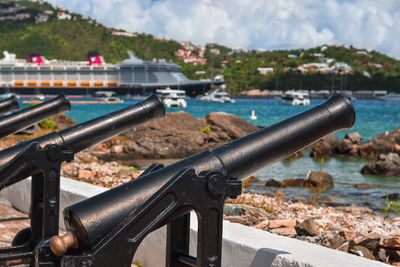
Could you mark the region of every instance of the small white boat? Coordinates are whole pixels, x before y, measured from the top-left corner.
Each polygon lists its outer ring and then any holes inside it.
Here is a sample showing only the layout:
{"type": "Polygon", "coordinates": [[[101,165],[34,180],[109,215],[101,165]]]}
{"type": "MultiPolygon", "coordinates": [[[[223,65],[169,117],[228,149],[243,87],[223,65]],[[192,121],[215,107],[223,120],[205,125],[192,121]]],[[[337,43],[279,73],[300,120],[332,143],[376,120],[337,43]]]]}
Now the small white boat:
{"type": "Polygon", "coordinates": [[[45,101],[45,96],[42,94],[38,94],[34,96],[34,99],[43,101],[44,99],[45,101]]]}
{"type": "Polygon", "coordinates": [[[309,95],[308,91],[299,90],[299,91],[292,90],[288,90],[281,96],[281,100],[283,104],[294,105],[310,105],[310,102],[309,95]]]}
{"type": "Polygon", "coordinates": [[[377,97],[377,99],[384,100],[395,100],[400,101],[400,94],[396,93],[391,93],[387,94],[383,96],[377,97]]]}
{"type": "Polygon", "coordinates": [[[156,93],[158,97],[160,97],[165,106],[169,108],[172,107],[180,107],[185,108],[187,107],[187,103],[185,99],[185,92],[184,90],[172,89],[168,87],[165,89],[160,89],[156,90],[156,93]]]}
{"type": "Polygon", "coordinates": [[[94,93],[93,100],[100,102],[111,103],[123,103],[123,99],[122,101],[118,96],[117,98],[116,92],[112,91],[98,91],[94,93]]]}
{"type": "Polygon", "coordinates": [[[15,96],[18,100],[19,98],[19,96],[13,93],[7,93],[0,95],[0,100],[10,98],[8,97],[15,96]]]}
{"type": "Polygon", "coordinates": [[[207,102],[226,103],[235,103],[235,100],[231,98],[231,96],[226,92],[221,89],[217,88],[206,95],[196,97],[196,101],[207,102]]]}

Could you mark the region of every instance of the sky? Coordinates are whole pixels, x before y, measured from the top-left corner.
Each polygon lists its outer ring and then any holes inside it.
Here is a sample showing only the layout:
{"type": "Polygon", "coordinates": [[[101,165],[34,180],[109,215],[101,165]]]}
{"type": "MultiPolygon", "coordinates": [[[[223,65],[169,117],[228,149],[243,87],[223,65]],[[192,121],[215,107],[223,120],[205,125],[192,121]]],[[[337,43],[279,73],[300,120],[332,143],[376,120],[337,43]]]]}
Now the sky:
{"type": "Polygon", "coordinates": [[[276,49],[307,48],[327,44],[337,44],[352,45],[358,48],[378,51],[400,59],[400,0],[240,0],[49,0],[53,5],[62,6],[69,10],[92,18],[106,26],[133,32],[146,33],[180,41],[190,41],[197,45],[213,42],[233,48],[258,49],[272,50],[276,49]]]}

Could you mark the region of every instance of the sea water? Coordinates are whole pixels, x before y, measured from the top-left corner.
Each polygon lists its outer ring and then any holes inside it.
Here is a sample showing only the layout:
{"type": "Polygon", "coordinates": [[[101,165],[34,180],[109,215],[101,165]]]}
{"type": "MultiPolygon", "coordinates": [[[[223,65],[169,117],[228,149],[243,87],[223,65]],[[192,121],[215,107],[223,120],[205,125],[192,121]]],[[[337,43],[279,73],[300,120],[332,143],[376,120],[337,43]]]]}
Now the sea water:
{"type": "MultiPolygon", "coordinates": [[[[320,195],[328,196],[335,204],[347,204],[366,205],[378,210],[385,205],[385,194],[400,192],[400,177],[394,178],[385,178],[361,175],[360,170],[368,162],[361,159],[328,158],[324,160],[322,169],[333,176],[335,185],[332,189],[327,190],[320,195]],[[359,189],[354,186],[361,183],[376,185],[378,187],[367,189],[359,189]]],[[[227,103],[223,104],[217,103],[198,102],[193,99],[188,99],[188,108],[168,108],[167,112],[183,110],[198,118],[202,117],[211,112],[225,112],[234,114],[257,125],[264,126],[271,125],[319,104],[324,100],[311,100],[311,106],[293,106],[281,104],[279,99],[236,99],[236,103],[227,103]],[[258,120],[250,121],[251,110],[254,110],[258,120]]],[[[338,131],[336,135],[341,139],[347,133],[356,131],[360,133],[364,142],[383,132],[392,130],[400,126],[400,101],[360,100],[354,100],[353,104],[356,111],[356,124],[350,129],[338,131]]],[[[297,178],[305,178],[309,170],[320,170],[321,162],[304,155],[304,157],[288,162],[282,161],[266,168],[256,174],[259,179],[266,180],[271,178],[281,181],[286,178],[292,177],[297,178]]],[[[124,99],[124,103],[118,104],[72,104],[72,110],[66,114],[79,123],[116,110],[139,101],[140,100],[124,99]]],[[[304,188],[285,188],[284,193],[289,197],[308,199],[314,192],[304,188]]],[[[262,183],[256,183],[246,190],[254,192],[263,193],[277,189],[266,188],[262,183]]]]}

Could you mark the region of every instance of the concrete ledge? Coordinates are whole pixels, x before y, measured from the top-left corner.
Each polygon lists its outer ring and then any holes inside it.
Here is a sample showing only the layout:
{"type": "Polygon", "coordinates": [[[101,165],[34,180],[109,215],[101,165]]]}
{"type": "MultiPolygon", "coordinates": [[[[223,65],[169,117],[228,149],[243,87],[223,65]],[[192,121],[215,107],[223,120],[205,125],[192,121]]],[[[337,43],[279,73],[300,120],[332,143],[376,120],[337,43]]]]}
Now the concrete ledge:
{"type": "MultiPolygon", "coordinates": [[[[301,267],[335,267],[339,266],[343,267],[366,266],[388,266],[386,264],[316,245],[302,241],[273,234],[263,231],[238,224],[224,221],[223,236],[222,266],[231,267],[276,267],[280,266],[301,267]]],[[[164,266],[165,262],[165,242],[166,230],[164,227],[148,235],[141,244],[134,258],[139,259],[143,265],[148,267],[155,266],[164,266]]],[[[60,210],[62,211],[66,206],[108,190],[104,188],[66,178],[61,178],[60,210]]],[[[26,179],[16,184],[1,191],[0,192],[0,198],[7,203],[28,214],[30,203],[30,179],[26,179]]],[[[197,238],[197,220],[196,216],[193,212],[191,215],[191,238],[190,251],[192,255],[195,255],[197,238]]],[[[64,229],[63,221],[60,215],[60,228],[64,229]]]]}

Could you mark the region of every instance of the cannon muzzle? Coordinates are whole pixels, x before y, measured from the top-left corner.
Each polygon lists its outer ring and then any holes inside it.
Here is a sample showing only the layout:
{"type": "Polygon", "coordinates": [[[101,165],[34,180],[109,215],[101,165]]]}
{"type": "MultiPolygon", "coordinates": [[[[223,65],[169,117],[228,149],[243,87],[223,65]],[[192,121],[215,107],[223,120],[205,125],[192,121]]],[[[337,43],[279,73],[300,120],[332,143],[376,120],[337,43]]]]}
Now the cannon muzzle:
{"type": "Polygon", "coordinates": [[[69,111],[71,107],[69,101],[63,94],[59,96],[50,100],[37,105],[20,110],[4,116],[0,118],[0,137],[4,137],[10,134],[14,133],[18,131],[26,128],[51,116],[61,112],[69,111]]]}
{"type": "Polygon", "coordinates": [[[1,101],[0,102],[0,114],[6,113],[13,110],[17,110],[19,107],[18,101],[16,97],[14,95],[1,101]]]}
{"type": "Polygon", "coordinates": [[[137,179],[70,206],[64,210],[64,220],[68,230],[73,232],[79,241],[80,249],[91,249],[122,221],[126,217],[134,212],[165,184],[184,168],[193,168],[197,174],[206,171],[215,171],[227,176],[242,179],[259,170],[280,160],[305,147],[324,136],[336,130],[351,127],[355,121],[355,112],[351,102],[346,98],[340,95],[334,95],[330,99],[318,106],[271,126],[263,128],[255,132],[209,151],[204,151],[173,164],[142,176],[137,179]]]}
{"type": "MultiPolygon", "coordinates": [[[[165,108],[161,101],[155,96],[151,96],[143,101],[129,106],[119,110],[94,119],[71,127],[60,131],[51,133],[31,140],[27,142],[23,142],[0,152],[0,172],[6,167],[8,162],[17,156],[17,154],[24,150],[28,144],[35,142],[42,146],[49,144],[55,144],[70,150],[75,154],[91,146],[101,142],[121,133],[139,124],[154,118],[162,117],[165,113],[165,108]]],[[[32,174],[32,170],[19,177],[15,178],[11,181],[0,180],[0,189],[10,185],[32,174]]]]}

